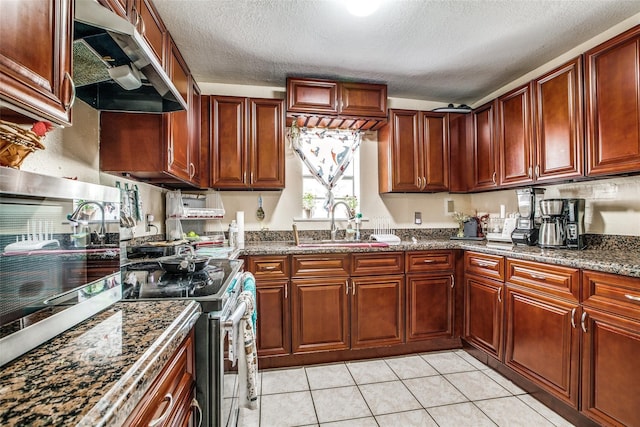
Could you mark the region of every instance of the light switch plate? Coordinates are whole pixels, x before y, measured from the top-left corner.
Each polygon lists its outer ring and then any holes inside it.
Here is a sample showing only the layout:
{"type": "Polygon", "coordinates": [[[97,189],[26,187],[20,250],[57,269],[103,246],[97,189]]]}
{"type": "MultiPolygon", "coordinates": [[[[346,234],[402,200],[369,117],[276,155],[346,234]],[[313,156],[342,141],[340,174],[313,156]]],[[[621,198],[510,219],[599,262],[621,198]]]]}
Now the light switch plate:
{"type": "Polygon", "coordinates": [[[416,211],[415,213],[414,211],[414,222],[417,226],[418,225],[422,224],[422,216],[421,212],[416,211]]]}
{"type": "Polygon", "coordinates": [[[445,199],[444,202],[444,211],[445,215],[447,215],[451,216],[455,213],[455,208],[453,199],[445,199]]]}

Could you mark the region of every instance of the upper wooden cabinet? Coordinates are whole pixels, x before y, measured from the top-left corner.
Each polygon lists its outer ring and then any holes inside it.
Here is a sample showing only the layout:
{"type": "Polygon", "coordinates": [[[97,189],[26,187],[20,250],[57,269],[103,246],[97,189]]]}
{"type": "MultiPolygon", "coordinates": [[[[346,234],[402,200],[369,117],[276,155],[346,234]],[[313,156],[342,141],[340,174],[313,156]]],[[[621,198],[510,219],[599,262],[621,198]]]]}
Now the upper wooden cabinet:
{"type": "Polygon", "coordinates": [[[420,192],[447,191],[449,182],[449,151],[448,122],[446,114],[433,113],[410,110],[389,110],[389,123],[378,131],[379,190],[381,193],[392,192],[420,192]]]}
{"type": "Polygon", "coordinates": [[[386,122],[387,110],[387,85],[365,83],[345,82],[300,78],[287,78],[287,116],[290,121],[296,121],[299,127],[322,127],[348,129],[376,130],[386,122]]]}
{"type": "Polygon", "coordinates": [[[0,4],[0,80],[0,98],[9,108],[38,119],[44,119],[63,126],[71,125],[71,107],[75,98],[71,73],[73,0],[43,0],[37,1],[3,0],[0,4]]]}
{"type": "Polygon", "coordinates": [[[472,112],[473,154],[472,158],[473,162],[472,166],[473,174],[470,190],[497,189],[499,176],[498,170],[499,164],[499,151],[495,136],[495,102],[490,102],[476,109],[472,112]]]}
{"type": "Polygon", "coordinates": [[[531,91],[529,85],[525,85],[510,92],[498,98],[497,103],[497,139],[499,159],[498,172],[500,185],[527,184],[533,182],[533,155],[534,157],[531,121],[531,91]]]}
{"type": "MultiPolygon", "coordinates": [[[[149,46],[159,62],[166,69],[168,68],[165,62],[165,47],[167,43],[168,34],[165,26],[160,16],[154,6],[151,0],[131,0],[132,4],[130,12],[131,19],[137,29],[149,46]]],[[[119,2],[124,0],[115,0],[119,2]]]]}
{"type": "Polygon", "coordinates": [[[596,176],[640,171],[640,25],[590,50],[585,53],[585,84],[587,124],[587,176],[596,176]]]}
{"type": "Polygon", "coordinates": [[[284,189],[284,176],[285,172],[284,161],[284,124],[283,101],[278,99],[264,99],[220,96],[213,96],[209,98],[210,112],[210,186],[219,189],[284,189]]]}

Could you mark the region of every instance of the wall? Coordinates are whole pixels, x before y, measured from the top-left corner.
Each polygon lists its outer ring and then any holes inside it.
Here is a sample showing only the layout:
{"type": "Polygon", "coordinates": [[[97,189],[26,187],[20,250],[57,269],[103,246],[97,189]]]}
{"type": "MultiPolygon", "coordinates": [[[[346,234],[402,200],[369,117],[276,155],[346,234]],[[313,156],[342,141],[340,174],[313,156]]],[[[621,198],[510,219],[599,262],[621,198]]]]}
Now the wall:
{"type": "MultiPolygon", "coordinates": [[[[508,190],[466,195],[436,194],[401,194],[379,195],[377,187],[377,148],[376,133],[367,132],[361,146],[361,197],[359,210],[367,217],[389,216],[392,220],[392,226],[398,228],[413,228],[413,215],[416,210],[422,212],[423,228],[455,227],[455,223],[444,212],[445,199],[453,199],[456,210],[468,213],[479,212],[498,212],[500,204],[505,204],[508,211],[516,211],[515,190],[508,190]]],[[[115,181],[130,182],[121,178],[99,173],[99,113],[78,100],[74,109],[74,127],[52,131],[45,139],[46,150],[32,154],[23,164],[22,169],[54,176],[77,177],[79,180],[113,186],[115,181]]],[[[547,186],[546,197],[583,197],[588,199],[587,231],[591,233],[640,236],[640,177],[622,177],[603,180],[547,186]]],[[[222,198],[227,214],[223,222],[225,226],[240,209],[245,212],[246,230],[258,230],[263,226],[273,230],[289,230],[294,218],[301,216],[301,164],[287,143],[286,154],[286,189],[275,192],[222,192],[222,198]],[[263,224],[259,223],[255,215],[261,193],[266,217],[263,224]]],[[[639,14],[595,38],[509,84],[474,105],[479,105],[547,71],[638,23],[639,14]]],[[[203,94],[283,98],[286,90],[281,87],[240,86],[201,82],[200,86],[203,94]]],[[[155,215],[154,224],[164,229],[164,211],[163,190],[146,184],[136,183],[141,190],[144,212],[155,215]]],[[[389,98],[389,107],[429,110],[444,104],[435,102],[395,98],[389,98]]],[[[328,223],[299,222],[300,229],[328,229],[328,223]]],[[[138,236],[148,234],[141,223],[133,229],[133,235],[138,236]]]]}

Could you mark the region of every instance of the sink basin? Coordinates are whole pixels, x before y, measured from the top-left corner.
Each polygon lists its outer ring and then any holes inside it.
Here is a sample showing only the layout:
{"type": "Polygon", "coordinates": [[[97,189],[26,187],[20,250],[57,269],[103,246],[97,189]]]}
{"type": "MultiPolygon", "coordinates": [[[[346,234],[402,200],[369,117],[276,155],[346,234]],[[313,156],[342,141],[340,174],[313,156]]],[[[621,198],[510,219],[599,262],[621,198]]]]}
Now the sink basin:
{"type": "Polygon", "coordinates": [[[320,240],[316,241],[305,241],[301,242],[296,246],[301,247],[362,247],[366,248],[371,247],[388,247],[389,245],[383,242],[369,241],[357,241],[335,240],[320,240]]]}

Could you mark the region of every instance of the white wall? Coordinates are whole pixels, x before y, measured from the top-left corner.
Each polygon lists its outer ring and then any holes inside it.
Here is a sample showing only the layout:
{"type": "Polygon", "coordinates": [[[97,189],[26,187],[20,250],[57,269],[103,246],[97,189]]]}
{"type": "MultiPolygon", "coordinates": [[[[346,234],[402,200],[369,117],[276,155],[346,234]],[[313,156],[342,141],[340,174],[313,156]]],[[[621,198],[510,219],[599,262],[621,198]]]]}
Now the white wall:
{"type": "MultiPolygon", "coordinates": [[[[395,228],[412,228],[414,211],[422,211],[423,228],[455,227],[455,223],[444,212],[445,199],[453,199],[456,210],[468,213],[479,212],[497,212],[500,204],[505,204],[508,211],[516,211],[515,190],[508,190],[466,195],[434,194],[401,194],[379,195],[378,190],[376,133],[368,132],[361,145],[361,192],[360,209],[366,217],[389,216],[395,228]]],[[[99,113],[79,101],[74,108],[74,127],[52,131],[45,139],[46,150],[32,154],[23,163],[22,169],[59,177],[77,177],[79,180],[113,186],[116,181],[129,182],[121,178],[99,173],[99,113]]],[[[583,197],[588,199],[587,231],[591,233],[640,236],[640,177],[625,177],[579,183],[547,186],[546,197],[583,197]]],[[[290,230],[293,217],[301,217],[301,165],[287,141],[286,156],[286,189],[274,192],[221,192],[227,214],[224,223],[235,217],[235,211],[245,211],[246,230],[259,230],[261,225],[255,215],[258,204],[258,196],[262,195],[266,219],[262,225],[272,230],[290,230]]],[[[479,105],[555,67],[638,23],[640,19],[640,13],[595,38],[509,84],[478,102],[479,105]]],[[[208,94],[273,98],[285,98],[285,87],[245,86],[199,82],[202,93],[208,94]]],[[[164,229],[164,211],[163,190],[146,184],[137,183],[141,191],[144,212],[156,216],[154,223],[164,229]]],[[[389,107],[428,110],[443,105],[435,102],[396,98],[389,98],[389,107]]],[[[302,222],[298,225],[302,229],[328,229],[328,223],[302,222]]],[[[133,230],[135,236],[147,235],[141,223],[133,230]]]]}

